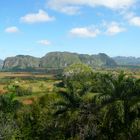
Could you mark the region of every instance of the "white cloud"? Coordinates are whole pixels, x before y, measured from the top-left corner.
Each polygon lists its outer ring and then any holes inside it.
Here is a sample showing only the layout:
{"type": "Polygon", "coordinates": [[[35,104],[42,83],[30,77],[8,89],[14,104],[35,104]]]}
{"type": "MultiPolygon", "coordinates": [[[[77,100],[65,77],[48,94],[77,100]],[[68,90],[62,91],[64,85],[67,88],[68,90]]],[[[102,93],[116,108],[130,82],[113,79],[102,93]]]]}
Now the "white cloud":
{"type": "Polygon", "coordinates": [[[115,35],[122,32],[126,31],[127,30],[123,27],[120,27],[122,26],[118,24],[120,23],[115,22],[111,22],[111,23],[106,25],[107,30],[106,28],[106,34],[110,35],[112,35],[110,36],[115,35]]]}
{"type": "Polygon", "coordinates": [[[140,17],[136,16],[133,17],[129,19],[130,24],[136,26],[140,26],[140,17]]]}
{"type": "Polygon", "coordinates": [[[79,11],[80,7],[83,6],[88,6],[93,7],[98,6],[102,6],[112,9],[117,9],[128,8],[132,6],[136,1],[137,0],[49,0],[48,4],[50,8],[57,10],[61,12],[68,13],[69,15],[69,9],[68,11],[63,9],[67,8],[66,9],[70,8],[74,9],[75,12],[74,13],[79,11]]]}
{"type": "Polygon", "coordinates": [[[61,8],[60,7],[60,11],[69,15],[73,15],[77,13],[79,13],[80,7],[76,6],[66,6],[61,8]]]}
{"type": "Polygon", "coordinates": [[[91,38],[96,37],[99,33],[100,35],[100,33],[99,29],[94,29],[87,27],[83,27],[81,28],[74,28],[70,30],[70,34],[74,36],[80,37],[84,37],[91,38]]]}
{"type": "Polygon", "coordinates": [[[77,27],[70,30],[69,32],[72,36],[86,38],[93,38],[98,36],[99,35],[107,35],[111,36],[116,35],[122,32],[125,32],[126,30],[121,23],[113,21],[111,22],[102,21],[104,22],[102,23],[101,24],[97,26],[95,25],[84,27],[77,27]]]}
{"type": "Polygon", "coordinates": [[[51,44],[51,42],[47,40],[41,40],[37,42],[41,45],[47,46],[51,44]]]}
{"type": "Polygon", "coordinates": [[[20,18],[21,21],[25,23],[31,23],[29,24],[35,23],[44,22],[48,22],[54,20],[54,17],[49,16],[45,11],[41,10],[39,10],[38,13],[30,13],[20,18]]]}
{"type": "Polygon", "coordinates": [[[140,27],[140,16],[135,15],[138,14],[132,11],[125,11],[121,14],[123,15],[125,20],[127,20],[128,23],[133,26],[137,26],[140,27]]]}
{"type": "Polygon", "coordinates": [[[130,19],[135,16],[135,13],[131,11],[123,11],[122,15],[123,15],[126,20],[130,19]]]}
{"type": "Polygon", "coordinates": [[[10,26],[12,27],[7,27],[5,30],[6,33],[18,33],[19,31],[19,29],[15,26],[10,26]]]}

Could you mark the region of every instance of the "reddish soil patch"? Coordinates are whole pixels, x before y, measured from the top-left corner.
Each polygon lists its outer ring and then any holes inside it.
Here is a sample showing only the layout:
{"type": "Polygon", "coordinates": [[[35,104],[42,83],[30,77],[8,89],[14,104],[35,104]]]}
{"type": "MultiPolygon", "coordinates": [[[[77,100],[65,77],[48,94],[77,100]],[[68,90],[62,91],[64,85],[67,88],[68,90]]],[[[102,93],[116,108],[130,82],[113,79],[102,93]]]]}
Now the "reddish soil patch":
{"type": "Polygon", "coordinates": [[[0,95],[3,94],[7,93],[3,90],[0,90],[0,95]]]}
{"type": "Polygon", "coordinates": [[[22,103],[26,105],[30,105],[34,102],[33,101],[32,99],[25,99],[27,100],[23,100],[22,103]]]}

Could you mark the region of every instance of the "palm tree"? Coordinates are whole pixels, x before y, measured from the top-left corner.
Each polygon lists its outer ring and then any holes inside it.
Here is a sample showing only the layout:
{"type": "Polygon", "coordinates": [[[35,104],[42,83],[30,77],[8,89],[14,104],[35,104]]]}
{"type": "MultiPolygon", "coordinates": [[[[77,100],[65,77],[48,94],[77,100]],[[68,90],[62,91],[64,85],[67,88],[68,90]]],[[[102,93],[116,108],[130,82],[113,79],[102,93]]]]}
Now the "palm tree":
{"type": "Polygon", "coordinates": [[[117,139],[115,138],[122,136],[124,140],[125,138],[128,139],[132,138],[133,134],[131,132],[132,127],[131,127],[134,122],[138,117],[140,114],[139,110],[140,108],[139,104],[140,100],[140,80],[134,79],[136,78],[126,76],[124,73],[120,73],[118,76],[110,75],[106,74],[101,76],[98,82],[100,85],[98,89],[99,94],[95,96],[96,100],[99,104],[100,108],[104,112],[103,123],[101,131],[101,133],[105,133],[106,135],[112,139],[117,139]]]}
{"type": "Polygon", "coordinates": [[[15,120],[17,108],[18,110],[21,105],[16,99],[15,101],[15,95],[13,94],[7,94],[5,95],[1,95],[0,98],[0,139],[12,139],[13,137],[13,140],[16,132],[17,126],[17,125],[15,120]]]}
{"type": "MultiPolygon", "coordinates": [[[[90,90],[91,89],[87,87],[87,84],[80,83],[80,82],[78,83],[79,76],[74,76],[73,78],[67,79],[66,83],[65,84],[65,89],[59,91],[57,94],[60,95],[60,100],[55,103],[55,109],[56,107],[55,115],[62,120],[62,126],[65,126],[66,134],[70,133],[69,137],[75,137],[78,135],[80,140],[84,140],[88,131],[89,127],[88,129],[89,124],[91,121],[91,117],[89,117],[91,113],[92,110],[94,109],[90,110],[93,106],[94,107],[93,103],[90,104],[90,101],[84,97],[87,97],[90,90]]],[[[88,81],[85,77],[86,80],[82,79],[84,83],[85,82],[86,83],[88,81]]],[[[92,115],[92,121],[94,117],[93,116],[95,115],[92,115]]],[[[83,78],[82,76],[81,78],[83,78]]],[[[59,121],[60,123],[60,120],[59,121]]]]}
{"type": "Polygon", "coordinates": [[[13,94],[7,94],[5,95],[1,95],[0,98],[0,111],[3,111],[5,113],[13,113],[22,105],[16,100],[15,99],[15,95],[13,94]]]}

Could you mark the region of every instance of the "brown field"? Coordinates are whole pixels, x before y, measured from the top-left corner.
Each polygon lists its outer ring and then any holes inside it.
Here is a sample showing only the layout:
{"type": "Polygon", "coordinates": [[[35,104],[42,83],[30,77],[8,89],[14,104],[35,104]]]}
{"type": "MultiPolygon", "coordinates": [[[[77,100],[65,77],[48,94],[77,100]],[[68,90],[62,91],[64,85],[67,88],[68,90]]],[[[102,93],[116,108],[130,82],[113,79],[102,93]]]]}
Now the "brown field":
{"type": "Polygon", "coordinates": [[[52,75],[42,74],[38,74],[27,72],[0,72],[0,78],[11,77],[19,78],[20,77],[29,77],[42,78],[51,78],[55,77],[52,75]]]}

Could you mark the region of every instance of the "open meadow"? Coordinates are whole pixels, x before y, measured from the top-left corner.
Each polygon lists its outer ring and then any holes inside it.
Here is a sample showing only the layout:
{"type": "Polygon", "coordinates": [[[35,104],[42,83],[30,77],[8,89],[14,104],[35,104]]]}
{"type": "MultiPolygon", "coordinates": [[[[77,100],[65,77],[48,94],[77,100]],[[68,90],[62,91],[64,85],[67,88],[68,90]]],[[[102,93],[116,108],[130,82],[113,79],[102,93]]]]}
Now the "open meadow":
{"type": "Polygon", "coordinates": [[[14,94],[14,89],[12,88],[19,88],[21,91],[18,92],[26,92],[29,94],[17,95],[16,99],[17,99],[25,104],[31,104],[32,102],[33,101],[45,94],[49,93],[53,91],[54,85],[55,84],[59,82],[60,81],[56,79],[54,75],[41,73],[22,72],[0,72],[0,94],[8,94],[9,92],[13,92],[14,94]]]}
{"type": "MultiPolygon", "coordinates": [[[[62,81],[60,80],[62,79],[58,79],[55,75],[51,74],[40,73],[30,72],[0,72],[0,94],[8,94],[12,92],[13,93],[18,91],[18,89],[21,90],[19,94],[22,94],[20,95],[16,95],[16,99],[23,103],[24,104],[32,104],[32,102],[36,100],[46,94],[53,92],[54,89],[56,84],[62,81]],[[13,87],[16,88],[17,88],[17,89],[13,89],[13,87]],[[23,91],[23,95],[22,93],[23,91]],[[24,93],[25,91],[25,95],[24,93]]],[[[138,71],[132,71],[127,69],[123,71],[129,76],[131,76],[139,79],[140,77],[140,72],[138,71]]],[[[116,74],[122,71],[120,70],[112,70],[103,69],[105,70],[99,69],[98,69],[93,72],[98,73],[96,72],[105,73],[109,73],[116,74]]]]}

